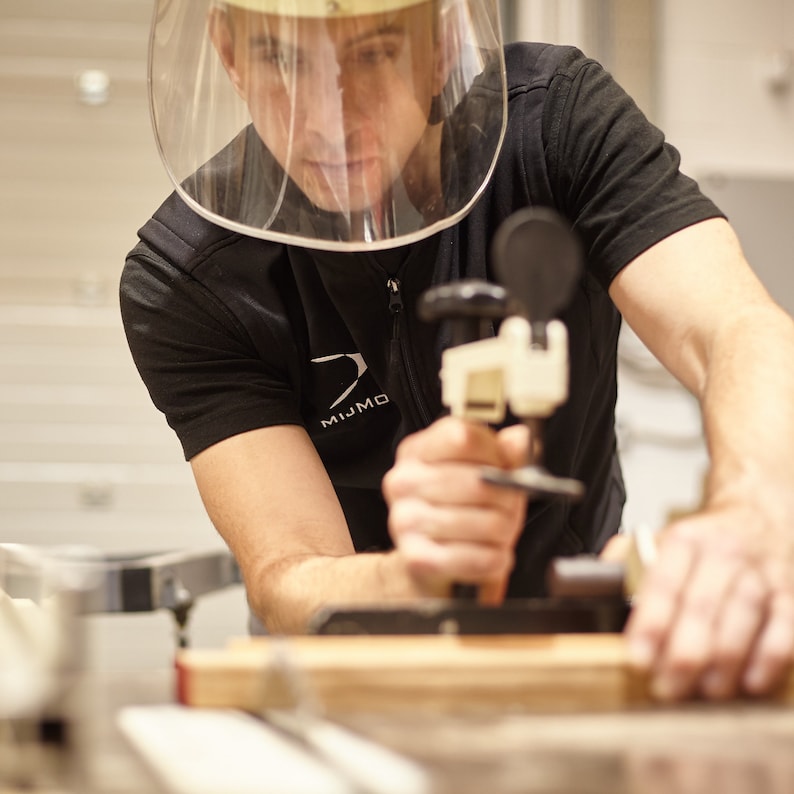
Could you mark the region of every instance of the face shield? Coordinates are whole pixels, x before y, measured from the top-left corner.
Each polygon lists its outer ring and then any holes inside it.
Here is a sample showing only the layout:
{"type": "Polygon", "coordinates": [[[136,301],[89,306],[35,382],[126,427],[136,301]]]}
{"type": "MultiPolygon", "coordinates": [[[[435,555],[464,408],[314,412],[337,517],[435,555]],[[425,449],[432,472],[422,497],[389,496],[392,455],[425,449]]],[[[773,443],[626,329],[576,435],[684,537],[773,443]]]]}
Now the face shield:
{"type": "Polygon", "coordinates": [[[488,181],[505,127],[506,96],[497,0],[233,0],[156,0],[149,54],[150,103],[157,144],[169,174],[184,200],[195,210],[219,225],[267,240],[328,250],[373,250],[411,243],[456,222],[468,211],[488,181]]]}

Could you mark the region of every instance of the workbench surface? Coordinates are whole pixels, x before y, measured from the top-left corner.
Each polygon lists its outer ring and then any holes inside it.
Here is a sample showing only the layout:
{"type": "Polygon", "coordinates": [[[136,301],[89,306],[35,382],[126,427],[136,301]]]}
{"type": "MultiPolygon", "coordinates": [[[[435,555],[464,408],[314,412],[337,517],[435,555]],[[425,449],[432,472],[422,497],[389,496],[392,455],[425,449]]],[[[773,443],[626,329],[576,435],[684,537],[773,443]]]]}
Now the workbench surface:
{"type": "MultiPolygon", "coordinates": [[[[339,722],[420,762],[431,772],[438,794],[568,794],[788,794],[794,790],[794,708],[761,704],[731,704],[718,706],[696,705],[618,713],[549,715],[502,712],[471,715],[393,714],[347,714],[336,717],[339,722]]],[[[86,701],[86,715],[80,732],[88,776],[79,794],[153,794],[159,790],[114,723],[116,713],[122,705],[172,702],[173,675],[169,670],[152,673],[94,675],[86,701]]]]}

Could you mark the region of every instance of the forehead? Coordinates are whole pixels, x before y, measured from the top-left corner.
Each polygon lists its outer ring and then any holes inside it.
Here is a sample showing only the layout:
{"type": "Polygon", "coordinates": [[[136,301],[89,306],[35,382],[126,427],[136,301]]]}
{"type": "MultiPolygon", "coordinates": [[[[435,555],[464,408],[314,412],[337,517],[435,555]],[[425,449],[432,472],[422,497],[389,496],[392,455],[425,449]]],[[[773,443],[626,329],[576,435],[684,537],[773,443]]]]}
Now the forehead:
{"type": "Polygon", "coordinates": [[[435,30],[433,2],[415,4],[403,9],[371,14],[347,15],[330,18],[291,16],[258,12],[230,6],[228,12],[233,31],[241,38],[251,40],[261,34],[280,40],[308,42],[319,37],[332,40],[338,44],[353,43],[364,36],[388,33],[416,36],[435,30]]]}

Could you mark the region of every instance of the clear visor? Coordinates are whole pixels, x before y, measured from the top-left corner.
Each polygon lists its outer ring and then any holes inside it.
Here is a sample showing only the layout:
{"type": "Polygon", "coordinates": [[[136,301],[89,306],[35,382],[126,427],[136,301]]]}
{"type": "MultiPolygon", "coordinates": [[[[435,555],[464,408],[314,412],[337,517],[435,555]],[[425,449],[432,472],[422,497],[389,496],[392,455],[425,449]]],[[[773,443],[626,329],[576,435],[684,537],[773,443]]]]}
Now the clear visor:
{"type": "Polygon", "coordinates": [[[506,96],[497,0],[344,0],[337,2],[310,0],[156,0],[150,48],[150,100],[157,143],[168,172],[184,199],[198,212],[224,227],[265,239],[327,250],[385,249],[423,238],[457,221],[469,210],[489,178],[505,127],[506,96]]]}

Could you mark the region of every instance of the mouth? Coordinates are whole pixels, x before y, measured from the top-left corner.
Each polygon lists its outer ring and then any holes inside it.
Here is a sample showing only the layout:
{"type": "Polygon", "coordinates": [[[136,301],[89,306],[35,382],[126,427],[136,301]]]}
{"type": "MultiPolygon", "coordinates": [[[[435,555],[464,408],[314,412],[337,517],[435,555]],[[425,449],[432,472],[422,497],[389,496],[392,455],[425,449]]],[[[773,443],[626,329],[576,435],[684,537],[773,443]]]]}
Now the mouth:
{"type": "Polygon", "coordinates": [[[306,162],[306,166],[309,171],[317,175],[321,175],[330,181],[339,181],[345,178],[354,178],[375,166],[378,162],[377,158],[371,157],[359,157],[337,161],[313,160],[306,162]]]}

